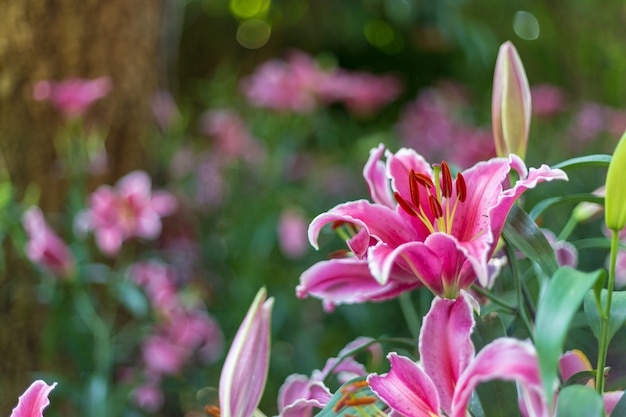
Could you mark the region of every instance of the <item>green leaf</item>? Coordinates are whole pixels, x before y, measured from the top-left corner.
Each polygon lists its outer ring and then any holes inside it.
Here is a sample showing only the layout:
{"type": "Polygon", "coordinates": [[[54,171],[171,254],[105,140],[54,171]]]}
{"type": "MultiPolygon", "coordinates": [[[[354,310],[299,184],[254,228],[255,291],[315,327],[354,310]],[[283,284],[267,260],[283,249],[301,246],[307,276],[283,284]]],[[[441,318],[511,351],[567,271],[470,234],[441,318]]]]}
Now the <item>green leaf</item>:
{"type": "Polygon", "coordinates": [[[532,219],[520,208],[514,205],[511,210],[508,216],[502,232],[506,240],[518,249],[525,255],[539,265],[549,277],[553,275],[558,268],[558,263],[554,251],[548,242],[543,233],[532,219]]]}
{"type": "MultiPolygon", "coordinates": [[[[626,291],[614,291],[612,299],[609,323],[608,343],[626,321],[626,291]]],[[[593,292],[588,292],[584,299],[584,310],[590,326],[596,338],[600,338],[601,328],[601,313],[598,309],[597,303],[593,292]]],[[[601,304],[604,310],[606,305],[608,290],[602,288],[600,297],[601,299],[601,304]]]]}
{"type": "Polygon", "coordinates": [[[385,404],[375,396],[371,389],[367,385],[362,387],[356,388],[355,383],[365,381],[365,376],[350,380],[339,388],[335,393],[328,404],[315,417],[331,417],[340,416],[347,417],[357,415],[377,415],[374,411],[386,408],[385,404]],[[351,398],[356,398],[371,397],[376,398],[376,402],[366,405],[362,405],[357,407],[353,406],[338,406],[339,401],[343,401],[347,393],[351,393],[351,398]],[[370,413],[367,411],[373,411],[370,413]]]}
{"type": "Polygon", "coordinates": [[[529,212],[529,217],[534,220],[541,216],[548,209],[561,204],[566,204],[586,202],[595,203],[600,205],[604,205],[604,197],[596,196],[592,194],[584,193],[586,194],[571,194],[563,196],[554,197],[543,200],[536,204],[529,212]]]}
{"type": "Polygon", "coordinates": [[[583,385],[571,385],[561,390],[559,394],[556,417],[604,417],[604,406],[602,397],[591,388],[583,385]]]}
{"type": "Polygon", "coordinates": [[[562,348],[572,319],[579,308],[586,293],[590,290],[597,280],[602,278],[603,271],[598,271],[591,273],[586,273],[568,267],[564,267],[557,270],[549,282],[545,292],[538,305],[536,320],[535,345],[538,353],[541,376],[547,399],[551,404],[553,393],[558,383],[557,373],[559,357],[562,353],[562,348]]]}
{"type": "Polygon", "coordinates": [[[579,385],[583,385],[587,384],[587,382],[591,380],[595,380],[596,376],[596,370],[589,370],[585,371],[581,371],[576,373],[569,378],[563,382],[562,386],[579,385]]]}
{"type": "Polygon", "coordinates": [[[574,158],[561,162],[551,167],[554,168],[558,168],[566,170],[571,168],[590,167],[608,167],[612,157],[612,155],[604,154],[596,154],[594,155],[590,155],[579,157],[574,158]]]}
{"type": "Polygon", "coordinates": [[[506,330],[502,320],[497,312],[491,312],[476,318],[475,326],[471,335],[472,341],[477,352],[481,350],[486,345],[497,338],[506,336],[506,330]]]}

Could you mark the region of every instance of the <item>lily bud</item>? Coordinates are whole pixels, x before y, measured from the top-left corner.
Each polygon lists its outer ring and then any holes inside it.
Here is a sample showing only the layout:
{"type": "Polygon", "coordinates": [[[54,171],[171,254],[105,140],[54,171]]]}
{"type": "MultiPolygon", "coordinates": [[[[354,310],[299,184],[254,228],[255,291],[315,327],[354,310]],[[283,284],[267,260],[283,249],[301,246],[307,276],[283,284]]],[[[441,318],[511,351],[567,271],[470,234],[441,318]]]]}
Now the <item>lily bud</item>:
{"type": "Polygon", "coordinates": [[[621,138],[615,150],[611,161],[609,165],[606,180],[605,203],[605,223],[608,228],[615,231],[620,231],[626,224],[626,131],[621,138]]]}
{"type": "Polygon", "coordinates": [[[528,80],[522,63],[517,51],[511,42],[507,41],[500,48],[496,63],[494,78],[492,98],[492,125],[497,155],[501,157],[507,157],[512,153],[516,154],[523,159],[525,155],[527,145],[531,113],[531,95],[528,80]]]}
{"type": "Polygon", "coordinates": [[[258,292],[235,337],[228,353],[221,373],[219,387],[220,417],[251,417],[255,411],[264,390],[269,364],[271,311],[274,301],[273,297],[266,300],[266,288],[261,288],[258,292]]]}

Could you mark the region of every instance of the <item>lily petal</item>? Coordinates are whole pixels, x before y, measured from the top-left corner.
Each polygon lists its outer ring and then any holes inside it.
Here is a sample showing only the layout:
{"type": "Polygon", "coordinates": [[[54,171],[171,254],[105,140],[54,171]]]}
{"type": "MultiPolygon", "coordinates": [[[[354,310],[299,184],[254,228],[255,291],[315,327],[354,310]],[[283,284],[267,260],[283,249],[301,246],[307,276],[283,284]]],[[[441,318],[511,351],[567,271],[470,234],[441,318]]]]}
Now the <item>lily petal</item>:
{"type": "Polygon", "coordinates": [[[365,200],[359,200],[338,205],[327,212],[319,215],[310,223],[308,234],[309,240],[312,246],[318,249],[317,238],[322,228],[327,224],[333,222],[347,222],[367,231],[366,235],[359,235],[358,240],[352,239],[350,245],[355,254],[360,257],[364,256],[370,243],[370,237],[387,242],[399,244],[409,240],[413,240],[417,237],[413,231],[407,228],[402,219],[396,212],[388,207],[377,204],[373,204],[365,200]]]}
{"type": "Polygon", "coordinates": [[[225,361],[220,378],[219,388],[220,412],[221,417],[251,417],[257,407],[264,389],[269,365],[270,331],[271,312],[274,301],[273,297],[266,300],[266,291],[263,287],[258,292],[243,321],[233,341],[225,361]]]}
{"type": "Polygon", "coordinates": [[[482,382],[498,379],[503,380],[516,380],[520,385],[524,404],[529,416],[546,417],[550,415],[543,390],[539,372],[538,359],[534,347],[530,342],[509,338],[501,338],[494,341],[481,350],[459,378],[456,390],[453,397],[450,417],[465,417],[470,397],[476,386],[482,382]]]}
{"type": "Polygon", "coordinates": [[[370,150],[370,156],[363,170],[363,175],[366,181],[373,202],[386,206],[392,209],[395,209],[395,202],[391,193],[388,177],[386,175],[386,166],[380,159],[385,152],[385,148],[383,144],[379,144],[379,146],[370,150]]]}
{"type": "Polygon", "coordinates": [[[35,380],[29,387],[19,398],[17,406],[13,409],[10,417],[43,417],[43,411],[50,403],[48,397],[49,393],[54,389],[57,383],[50,385],[41,380],[35,380]]]}
{"type": "Polygon", "coordinates": [[[347,304],[364,302],[369,300],[376,301],[393,298],[405,291],[420,286],[419,280],[409,283],[397,282],[390,282],[386,285],[382,285],[372,277],[367,261],[356,258],[345,258],[318,262],[303,273],[300,278],[300,283],[296,289],[296,293],[299,298],[304,298],[309,295],[323,299],[330,311],[335,304],[347,304]]]}
{"type": "Polygon", "coordinates": [[[401,269],[412,272],[419,281],[436,295],[445,296],[453,296],[457,294],[459,289],[468,287],[475,278],[474,270],[480,266],[479,260],[471,257],[466,249],[452,236],[441,233],[433,233],[423,242],[409,242],[394,248],[381,244],[371,247],[368,253],[371,273],[382,285],[387,284],[394,271],[401,269]],[[466,262],[470,261],[471,265],[466,262]]]}
{"type": "Polygon", "coordinates": [[[314,408],[323,408],[331,399],[332,395],[328,388],[320,381],[312,381],[306,375],[294,374],[288,377],[284,384],[280,387],[278,398],[278,409],[280,417],[304,417],[311,416],[314,408]]]}
{"type": "Polygon", "coordinates": [[[456,300],[444,299],[437,297],[433,300],[429,313],[425,316],[419,339],[420,360],[425,371],[431,378],[438,391],[442,409],[450,415],[452,400],[457,383],[461,375],[473,359],[475,351],[470,336],[475,323],[472,304],[467,293],[463,292],[456,300]]]}
{"type": "Polygon", "coordinates": [[[440,416],[439,396],[436,387],[430,377],[414,362],[410,359],[393,352],[387,356],[392,368],[385,375],[370,374],[366,380],[373,391],[395,411],[406,417],[436,417],[440,416]]]}

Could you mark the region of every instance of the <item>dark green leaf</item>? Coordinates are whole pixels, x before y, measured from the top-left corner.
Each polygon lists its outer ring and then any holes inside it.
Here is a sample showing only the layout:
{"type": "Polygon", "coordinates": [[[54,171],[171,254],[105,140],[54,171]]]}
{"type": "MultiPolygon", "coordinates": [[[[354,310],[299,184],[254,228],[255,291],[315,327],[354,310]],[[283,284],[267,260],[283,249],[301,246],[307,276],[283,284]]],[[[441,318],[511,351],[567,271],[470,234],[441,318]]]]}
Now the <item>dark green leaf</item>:
{"type": "Polygon", "coordinates": [[[514,205],[509,214],[503,229],[503,234],[506,240],[518,249],[525,255],[539,265],[549,277],[553,275],[558,268],[558,263],[554,251],[548,242],[543,233],[532,219],[520,208],[514,205]]]}
{"type": "Polygon", "coordinates": [[[487,314],[477,317],[475,326],[471,335],[471,338],[477,352],[481,350],[486,345],[497,338],[506,336],[506,330],[502,320],[497,312],[492,312],[487,314]]]}
{"type": "Polygon", "coordinates": [[[603,271],[598,271],[591,273],[586,273],[567,267],[563,267],[556,272],[550,281],[545,292],[538,305],[536,321],[535,343],[539,358],[539,362],[542,380],[548,401],[552,401],[553,391],[558,382],[557,374],[559,357],[562,353],[562,348],[572,319],[579,308],[586,293],[590,290],[597,280],[602,278],[603,271]]]}
{"type": "Polygon", "coordinates": [[[566,170],[571,168],[590,167],[601,167],[608,166],[611,160],[612,155],[602,154],[597,154],[593,155],[589,155],[580,157],[573,158],[562,162],[551,167],[554,168],[558,168],[566,170]]]}
{"type": "Polygon", "coordinates": [[[358,415],[375,415],[374,410],[384,409],[386,406],[383,402],[378,399],[375,403],[367,405],[360,406],[360,411],[357,407],[347,406],[338,406],[338,403],[343,400],[348,390],[355,398],[372,397],[376,397],[368,386],[361,387],[356,390],[354,388],[354,383],[357,382],[364,381],[366,377],[360,377],[349,381],[343,385],[338,389],[324,409],[319,412],[315,417],[328,417],[358,415]],[[367,412],[371,410],[371,414],[367,412]]]}
{"type": "MultiPolygon", "coordinates": [[[[626,291],[614,291],[613,294],[609,322],[609,342],[618,330],[623,326],[626,321],[626,291]]],[[[601,313],[598,309],[598,306],[593,292],[589,292],[584,299],[584,310],[590,326],[596,338],[599,338],[601,330],[601,313]]],[[[608,291],[602,288],[600,297],[602,308],[605,309],[608,291]]]]}
{"type": "Polygon", "coordinates": [[[589,370],[585,371],[581,371],[576,373],[562,383],[563,386],[576,385],[576,384],[581,385],[585,385],[589,381],[596,378],[596,374],[595,370],[589,370]]]}
{"type": "Polygon", "coordinates": [[[561,390],[559,394],[556,417],[600,417],[604,416],[604,406],[602,397],[591,388],[583,385],[571,385],[561,390]]]}

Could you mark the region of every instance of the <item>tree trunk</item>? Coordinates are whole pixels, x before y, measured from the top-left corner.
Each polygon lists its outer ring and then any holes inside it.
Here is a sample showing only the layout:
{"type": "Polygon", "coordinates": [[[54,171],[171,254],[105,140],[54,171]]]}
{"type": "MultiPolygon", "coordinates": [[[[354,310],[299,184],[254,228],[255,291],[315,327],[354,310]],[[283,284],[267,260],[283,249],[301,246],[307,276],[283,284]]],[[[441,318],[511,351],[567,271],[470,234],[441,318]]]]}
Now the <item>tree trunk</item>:
{"type": "MultiPolygon", "coordinates": [[[[95,105],[87,116],[87,121],[107,130],[106,148],[109,158],[109,170],[106,176],[97,180],[110,182],[129,171],[145,164],[142,145],[152,121],[149,102],[163,77],[160,47],[164,0],[0,0],[0,150],[19,199],[29,183],[37,183],[41,190],[40,204],[45,212],[64,210],[64,179],[55,173],[55,155],[53,140],[64,121],[50,104],[32,100],[33,85],[40,80],[61,80],[72,77],[89,78],[108,76],[113,80],[111,93],[95,105]]],[[[42,307],[35,298],[36,277],[26,276],[24,269],[8,253],[7,270],[0,272],[0,362],[0,413],[8,415],[18,396],[30,383],[33,371],[55,371],[38,368],[38,347],[42,307]]]]}

